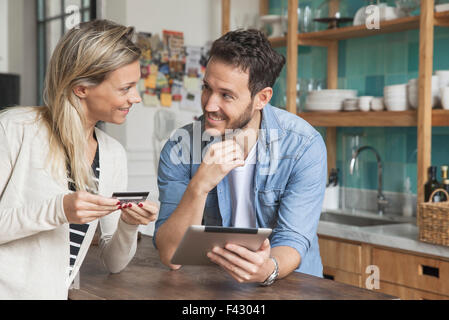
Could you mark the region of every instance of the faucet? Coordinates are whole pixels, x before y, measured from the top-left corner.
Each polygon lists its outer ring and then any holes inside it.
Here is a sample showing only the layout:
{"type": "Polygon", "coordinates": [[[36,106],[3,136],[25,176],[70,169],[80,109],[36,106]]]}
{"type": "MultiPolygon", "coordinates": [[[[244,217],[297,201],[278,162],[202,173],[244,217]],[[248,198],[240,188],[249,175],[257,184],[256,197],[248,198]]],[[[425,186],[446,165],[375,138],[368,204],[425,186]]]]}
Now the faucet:
{"type": "Polygon", "coordinates": [[[382,165],[380,156],[376,150],[373,147],[369,146],[363,146],[358,148],[355,152],[353,152],[352,158],[350,164],[350,173],[352,176],[357,157],[361,152],[365,150],[369,150],[373,151],[376,157],[378,172],[377,170],[378,180],[378,190],[377,197],[378,213],[381,217],[383,215],[385,208],[388,204],[388,202],[382,192],[382,165]]]}

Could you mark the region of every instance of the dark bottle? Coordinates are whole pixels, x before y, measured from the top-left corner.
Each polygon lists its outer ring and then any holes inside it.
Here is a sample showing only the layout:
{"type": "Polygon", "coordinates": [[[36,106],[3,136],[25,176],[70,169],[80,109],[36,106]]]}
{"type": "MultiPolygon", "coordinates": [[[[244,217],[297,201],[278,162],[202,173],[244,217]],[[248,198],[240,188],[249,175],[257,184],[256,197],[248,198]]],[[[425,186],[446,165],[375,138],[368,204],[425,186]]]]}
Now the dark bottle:
{"type": "MultiPolygon", "coordinates": [[[[437,179],[436,180],[437,172],[437,167],[435,166],[430,166],[428,170],[428,180],[424,186],[424,190],[425,202],[428,202],[431,194],[434,190],[440,187],[440,185],[437,179]]],[[[438,193],[434,195],[433,202],[440,202],[440,197],[439,193],[438,193]]]]}
{"type": "MultiPolygon", "coordinates": [[[[449,192],[449,179],[444,179],[442,187],[448,194],[449,192]]],[[[442,194],[441,201],[448,201],[448,199],[447,199],[445,194],[441,192],[440,193],[442,194]]]]}
{"type": "MultiPolygon", "coordinates": [[[[448,187],[449,189],[448,181],[449,183],[448,176],[448,171],[449,167],[444,165],[445,166],[441,166],[441,173],[442,181],[440,187],[444,189],[449,193],[448,187]]],[[[441,201],[448,201],[447,197],[446,196],[443,192],[440,192],[441,201]]]]}

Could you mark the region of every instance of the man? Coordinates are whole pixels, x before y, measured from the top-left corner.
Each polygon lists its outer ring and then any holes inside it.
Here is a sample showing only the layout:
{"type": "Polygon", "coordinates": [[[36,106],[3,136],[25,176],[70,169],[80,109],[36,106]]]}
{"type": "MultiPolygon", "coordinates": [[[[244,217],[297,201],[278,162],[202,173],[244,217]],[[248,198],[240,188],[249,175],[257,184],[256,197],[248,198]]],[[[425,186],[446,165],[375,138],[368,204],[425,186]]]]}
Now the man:
{"type": "Polygon", "coordinates": [[[215,248],[207,254],[211,260],[222,267],[239,282],[258,282],[266,285],[295,271],[322,277],[322,267],[316,231],[320,215],[326,180],[326,149],[322,138],[316,130],[296,115],[271,106],[269,102],[273,93],[272,87],[285,62],[285,58],[273,50],[265,36],[258,30],[238,30],[227,33],[213,43],[205,75],[201,100],[203,111],[200,124],[190,124],[172,136],[161,152],[158,174],[161,207],[155,229],[154,242],[159,251],[162,262],[173,269],[180,268],[169,263],[188,226],[201,224],[240,227],[264,227],[273,229],[272,234],[255,253],[238,245],[228,244],[223,248],[215,248]]]}

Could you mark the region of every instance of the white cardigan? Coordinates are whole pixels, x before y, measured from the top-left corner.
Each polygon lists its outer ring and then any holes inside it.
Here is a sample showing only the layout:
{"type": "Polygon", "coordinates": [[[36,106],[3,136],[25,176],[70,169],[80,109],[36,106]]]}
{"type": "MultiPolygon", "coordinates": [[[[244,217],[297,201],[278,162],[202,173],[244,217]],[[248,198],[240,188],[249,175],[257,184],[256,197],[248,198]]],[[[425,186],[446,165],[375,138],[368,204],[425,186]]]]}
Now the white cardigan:
{"type": "MultiPolygon", "coordinates": [[[[69,278],[69,225],[63,209],[63,196],[69,193],[67,179],[55,180],[45,162],[48,151],[48,131],[41,120],[35,121],[37,113],[33,108],[16,108],[0,114],[0,299],[67,299],[69,287],[77,273],[90,245],[99,220],[92,221],[82,245],[72,273],[69,278]]],[[[99,219],[101,233],[100,244],[101,252],[100,256],[105,267],[112,273],[117,273],[124,269],[135,254],[137,239],[137,226],[129,225],[120,219],[120,211],[116,211],[111,214],[99,219]]],[[[125,150],[118,142],[100,130],[95,128],[99,146],[100,168],[99,194],[110,197],[114,191],[127,191],[127,162],[125,150]]]]}

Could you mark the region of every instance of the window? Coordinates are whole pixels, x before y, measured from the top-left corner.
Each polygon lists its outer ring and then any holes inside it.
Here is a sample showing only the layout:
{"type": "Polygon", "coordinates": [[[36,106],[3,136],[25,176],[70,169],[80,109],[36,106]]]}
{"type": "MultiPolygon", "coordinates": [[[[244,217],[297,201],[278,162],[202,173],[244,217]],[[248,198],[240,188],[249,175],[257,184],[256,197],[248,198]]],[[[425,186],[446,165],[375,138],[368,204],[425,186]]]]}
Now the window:
{"type": "Polygon", "coordinates": [[[36,0],[37,4],[37,63],[38,105],[43,105],[42,94],[46,69],[52,53],[62,35],[68,30],[80,22],[84,22],[96,19],[96,0],[36,0]]]}

